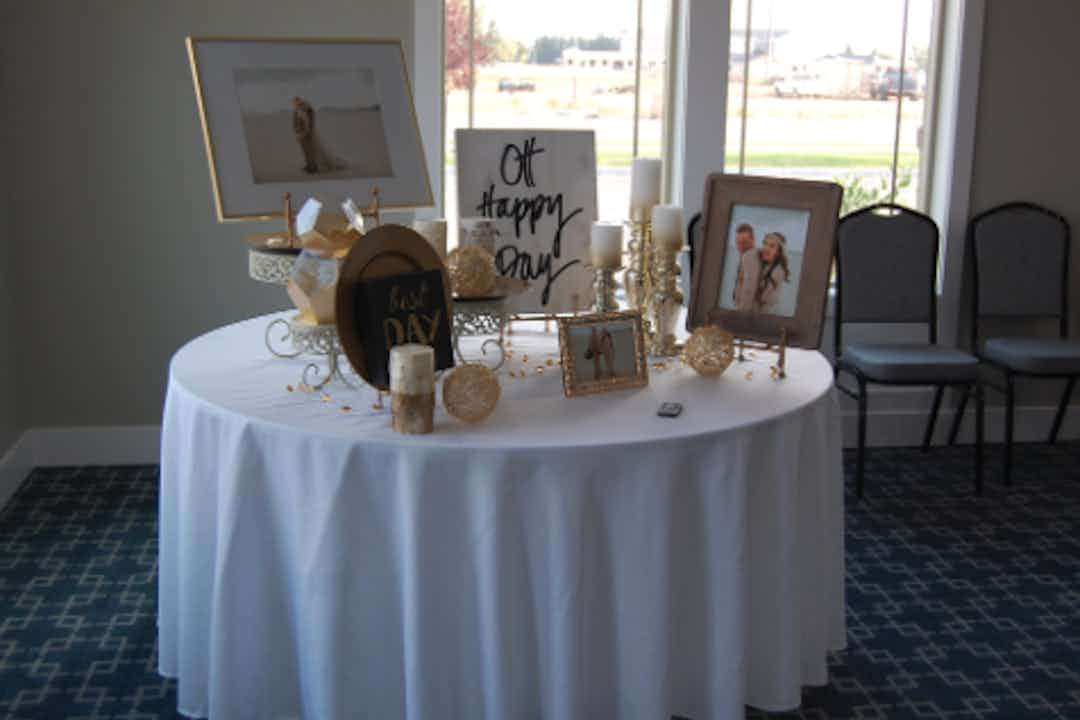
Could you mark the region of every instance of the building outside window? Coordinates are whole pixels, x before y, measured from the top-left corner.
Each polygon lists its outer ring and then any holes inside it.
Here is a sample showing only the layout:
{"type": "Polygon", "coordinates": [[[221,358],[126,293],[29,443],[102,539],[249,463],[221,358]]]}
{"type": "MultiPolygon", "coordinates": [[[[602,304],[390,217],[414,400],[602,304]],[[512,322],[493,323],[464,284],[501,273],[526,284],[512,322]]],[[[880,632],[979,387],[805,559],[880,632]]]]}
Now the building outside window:
{"type": "MultiPolygon", "coordinates": [[[[928,209],[935,97],[935,46],[940,40],[940,0],[730,0],[731,25],[724,171],[836,181],[845,187],[844,213],[877,202],[895,202],[924,210],[928,209]]],[[[546,0],[543,14],[523,13],[515,0],[445,0],[445,119],[444,213],[452,219],[456,214],[454,131],[459,128],[586,128],[596,130],[599,218],[622,219],[627,211],[630,160],[636,156],[665,155],[666,87],[674,44],[670,41],[673,10],[672,0],[615,0],[603,3],[546,0]]]]}
{"type": "Polygon", "coordinates": [[[934,102],[933,57],[938,15],[934,0],[732,0],[725,165],[729,172],[839,181],[845,188],[844,213],[877,202],[894,202],[921,209],[928,208],[927,183],[934,102]]]}

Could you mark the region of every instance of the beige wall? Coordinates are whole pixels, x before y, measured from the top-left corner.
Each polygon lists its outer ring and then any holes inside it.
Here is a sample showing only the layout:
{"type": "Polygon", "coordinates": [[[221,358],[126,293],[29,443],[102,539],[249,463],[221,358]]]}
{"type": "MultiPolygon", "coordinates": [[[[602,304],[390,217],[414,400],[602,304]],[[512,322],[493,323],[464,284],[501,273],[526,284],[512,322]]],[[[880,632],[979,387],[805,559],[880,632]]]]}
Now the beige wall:
{"type": "MultiPolygon", "coordinates": [[[[9,215],[10,197],[9,193],[10,175],[6,172],[0,172],[0,459],[6,453],[21,433],[22,428],[17,411],[16,382],[16,362],[15,349],[17,336],[14,285],[15,274],[14,261],[14,236],[11,232],[9,215]]],[[[8,104],[0,101],[0,160],[5,166],[10,163],[8,104]]],[[[3,32],[0,30],[0,97],[4,96],[5,79],[13,70],[3,32]]]]}
{"type": "Polygon", "coordinates": [[[4,66],[18,68],[7,76],[3,104],[16,108],[8,168],[17,180],[10,196],[14,211],[4,244],[16,237],[21,330],[31,338],[19,360],[22,423],[30,427],[96,425],[157,424],[160,420],[169,357],[186,340],[220,325],[288,306],[283,290],[247,280],[243,235],[262,229],[257,223],[220,225],[214,219],[209,180],[184,43],[186,35],[359,36],[404,37],[411,58],[412,3],[381,0],[247,0],[234,2],[142,0],[38,0],[13,4],[5,13],[7,44],[4,66]]]}
{"type": "Polygon", "coordinates": [[[1030,2],[1004,2],[996,0],[987,3],[986,11],[971,204],[973,214],[1003,202],[1024,200],[1042,204],[1066,216],[1073,230],[1073,251],[1070,273],[1073,336],[1080,330],[1080,264],[1076,244],[1080,234],[1080,98],[1077,89],[1076,42],[1080,24],[1080,3],[1075,0],[1034,0],[1030,2]]]}

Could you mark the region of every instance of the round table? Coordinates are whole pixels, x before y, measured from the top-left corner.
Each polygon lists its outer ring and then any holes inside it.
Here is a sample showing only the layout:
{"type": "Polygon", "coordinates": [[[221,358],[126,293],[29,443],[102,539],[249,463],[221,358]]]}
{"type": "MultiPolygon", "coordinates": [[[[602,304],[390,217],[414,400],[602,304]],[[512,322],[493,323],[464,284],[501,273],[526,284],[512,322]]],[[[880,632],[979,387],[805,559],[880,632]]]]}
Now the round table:
{"type": "Polygon", "coordinates": [[[437,409],[434,435],[405,437],[391,432],[389,409],[373,409],[374,391],[334,383],[313,394],[294,387],[305,360],[274,359],[262,344],[269,315],[222,328],[185,344],[171,360],[161,456],[159,621],[160,673],[178,679],[178,710],[189,716],[224,718],[649,718],[743,718],[744,703],[772,711],[797,707],[802,685],[827,683],[826,652],[844,646],[843,498],[839,421],[831,368],[818,352],[789,350],[787,380],[769,378],[774,355],[761,352],[717,378],[702,378],[676,360],[651,366],[649,387],[570,399],[563,397],[556,333],[520,329],[510,336],[512,356],[500,373],[504,397],[486,423],[468,427],[437,409]],[[681,402],[686,410],[675,420],[656,416],[661,401],[681,402]]]}

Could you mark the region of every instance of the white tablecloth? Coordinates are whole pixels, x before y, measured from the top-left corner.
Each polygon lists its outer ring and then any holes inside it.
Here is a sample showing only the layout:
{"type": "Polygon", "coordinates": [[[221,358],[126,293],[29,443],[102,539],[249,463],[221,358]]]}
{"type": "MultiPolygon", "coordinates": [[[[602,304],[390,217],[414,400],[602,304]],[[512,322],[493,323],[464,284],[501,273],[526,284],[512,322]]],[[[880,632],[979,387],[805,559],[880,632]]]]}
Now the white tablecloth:
{"type": "Polygon", "coordinates": [[[272,358],[263,345],[265,317],[210,332],[186,345],[172,359],[164,420],[161,466],[159,621],[160,672],[177,679],[181,713],[218,718],[648,718],[742,718],[744,703],[771,710],[797,707],[802,685],[827,683],[826,651],[844,646],[842,469],[838,417],[830,367],[818,352],[790,351],[788,380],[770,380],[768,354],[735,366],[718,379],[701,378],[676,363],[651,373],[649,388],[571,399],[563,398],[558,369],[544,364],[557,356],[557,335],[522,331],[513,336],[514,356],[502,374],[503,399],[487,423],[469,428],[437,410],[435,435],[408,438],[391,432],[388,412],[372,410],[373,392],[328,385],[325,395],[294,392],[303,362],[272,358]],[[677,420],[656,417],[660,401],[681,401],[686,409],[677,420]],[[524,380],[506,374],[528,367],[524,380]]]}

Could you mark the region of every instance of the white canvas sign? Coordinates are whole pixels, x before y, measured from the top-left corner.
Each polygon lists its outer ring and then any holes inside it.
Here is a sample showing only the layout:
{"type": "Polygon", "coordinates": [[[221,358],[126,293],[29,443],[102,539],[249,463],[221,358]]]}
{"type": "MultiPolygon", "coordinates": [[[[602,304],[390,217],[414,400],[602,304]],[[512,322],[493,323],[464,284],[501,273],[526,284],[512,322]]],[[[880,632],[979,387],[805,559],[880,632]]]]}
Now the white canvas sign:
{"type": "Polygon", "coordinates": [[[529,290],[510,299],[509,310],[520,313],[556,313],[587,309],[591,304],[591,273],[587,270],[589,230],[597,215],[596,155],[593,131],[457,129],[456,139],[459,217],[484,217],[492,219],[497,229],[494,252],[499,275],[529,281],[529,290]]]}

